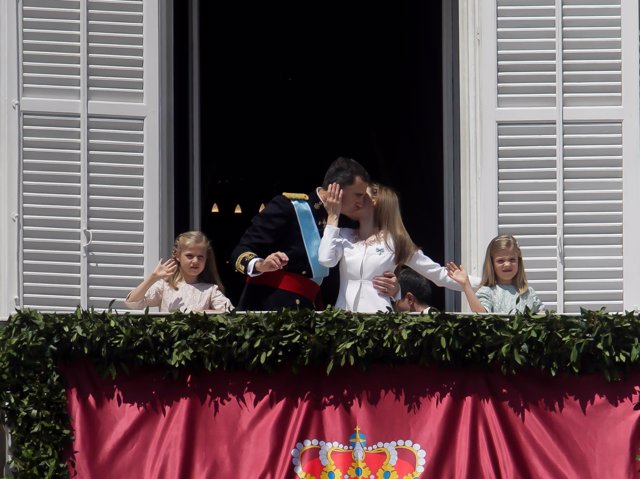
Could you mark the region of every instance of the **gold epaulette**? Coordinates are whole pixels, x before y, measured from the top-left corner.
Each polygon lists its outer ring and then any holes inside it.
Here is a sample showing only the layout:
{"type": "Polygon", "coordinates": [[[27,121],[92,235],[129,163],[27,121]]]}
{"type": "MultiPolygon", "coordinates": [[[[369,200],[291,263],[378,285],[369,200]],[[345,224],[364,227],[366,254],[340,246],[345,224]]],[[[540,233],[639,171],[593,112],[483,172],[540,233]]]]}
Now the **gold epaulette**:
{"type": "Polygon", "coordinates": [[[306,194],[300,193],[294,193],[285,192],[281,193],[288,199],[293,200],[308,200],[309,198],[310,197],[306,194]]]}

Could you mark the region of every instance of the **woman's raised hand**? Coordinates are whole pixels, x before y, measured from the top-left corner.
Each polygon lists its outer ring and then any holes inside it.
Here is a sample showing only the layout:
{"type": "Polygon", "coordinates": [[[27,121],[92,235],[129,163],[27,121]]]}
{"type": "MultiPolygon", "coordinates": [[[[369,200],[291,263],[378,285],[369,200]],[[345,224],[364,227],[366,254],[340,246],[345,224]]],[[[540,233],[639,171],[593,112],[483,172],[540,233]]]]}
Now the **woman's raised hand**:
{"type": "Polygon", "coordinates": [[[464,286],[468,279],[468,274],[461,265],[459,266],[452,262],[446,264],[448,276],[454,280],[458,283],[464,286]]]}
{"type": "Polygon", "coordinates": [[[327,194],[325,200],[325,208],[327,211],[328,215],[327,224],[337,225],[341,209],[343,192],[340,185],[337,183],[331,183],[327,189],[327,194]]]}

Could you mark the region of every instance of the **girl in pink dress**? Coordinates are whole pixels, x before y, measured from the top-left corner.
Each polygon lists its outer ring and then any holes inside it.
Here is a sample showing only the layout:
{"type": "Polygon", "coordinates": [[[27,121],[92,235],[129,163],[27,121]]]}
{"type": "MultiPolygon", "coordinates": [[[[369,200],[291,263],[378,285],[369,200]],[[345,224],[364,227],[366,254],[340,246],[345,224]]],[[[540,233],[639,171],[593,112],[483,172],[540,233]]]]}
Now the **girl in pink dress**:
{"type": "Polygon", "coordinates": [[[179,235],[175,240],[171,258],[166,261],[160,260],[151,274],[129,293],[125,301],[128,306],[135,309],[157,306],[161,312],[179,311],[186,312],[204,311],[209,312],[225,312],[233,309],[233,305],[224,294],[224,290],[217,270],[214,253],[208,238],[201,231],[189,231],[179,235]]]}

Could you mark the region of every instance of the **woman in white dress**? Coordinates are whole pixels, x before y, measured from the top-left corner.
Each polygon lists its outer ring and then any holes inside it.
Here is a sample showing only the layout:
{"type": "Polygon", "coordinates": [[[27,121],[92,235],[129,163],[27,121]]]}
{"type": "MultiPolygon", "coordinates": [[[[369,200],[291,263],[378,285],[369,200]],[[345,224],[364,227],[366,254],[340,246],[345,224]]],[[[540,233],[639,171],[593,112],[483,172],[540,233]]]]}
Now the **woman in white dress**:
{"type": "MultiPolygon", "coordinates": [[[[430,259],[414,244],[403,223],[397,195],[391,188],[378,184],[372,185],[363,207],[356,213],[359,224],[359,229],[338,228],[342,193],[339,185],[332,183],[329,187],[325,206],[328,212],[327,224],[319,248],[319,262],[325,266],[332,267],[339,263],[340,277],[340,288],[335,307],[357,312],[370,313],[392,309],[391,297],[381,295],[373,288],[372,279],[386,271],[393,271],[398,265],[407,265],[439,286],[461,291],[462,287],[448,275],[447,269],[430,259]]],[[[479,284],[479,278],[471,277],[472,283],[479,284]]]]}

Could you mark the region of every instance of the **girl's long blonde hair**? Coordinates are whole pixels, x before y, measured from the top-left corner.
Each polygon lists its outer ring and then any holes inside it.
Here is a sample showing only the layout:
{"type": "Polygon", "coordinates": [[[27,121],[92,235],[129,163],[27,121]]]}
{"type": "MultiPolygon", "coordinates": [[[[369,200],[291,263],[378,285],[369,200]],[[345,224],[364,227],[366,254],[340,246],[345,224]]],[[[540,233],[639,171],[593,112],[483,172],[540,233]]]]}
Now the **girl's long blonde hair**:
{"type": "MultiPolygon", "coordinates": [[[[199,282],[216,284],[222,293],[224,293],[224,287],[218,272],[214,252],[211,243],[205,234],[200,231],[188,231],[178,235],[175,240],[172,251],[172,255],[176,260],[183,249],[192,245],[205,245],[206,249],[206,255],[205,266],[198,278],[199,282]]],[[[177,284],[184,279],[179,264],[174,276],[167,281],[175,289],[177,289],[177,284]]]]}
{"type": "Polygon", "coordinates": [[[496,276],[493,264],[493,260],[495,256],[499,251],[506,250],[513,248],[514,253],[517,257],[518,271],[513,281],[518,293],[522,294],[528,291],[528,282],[526,278],[521,250],[516,239],[511,235],[499,235],[492,239],[487,248],[484,262],[481,286],[487,286],[492,287],[496,285],[496,276]]]}
{"type": "Polygon", "coordinates": [[[374,182],[371,186],[371,196],[375,205],[374,212],[374,219],[376,227],[383,235],[384,240],[388,247],[394,251],[394,258],[396,265],[404,265],[418,248],[411,238],[402,220],[399,198],[395,191],[390,187],[374,182]],[[388,239],[391,238],[393,245],[393,249],[388,239]]]}

